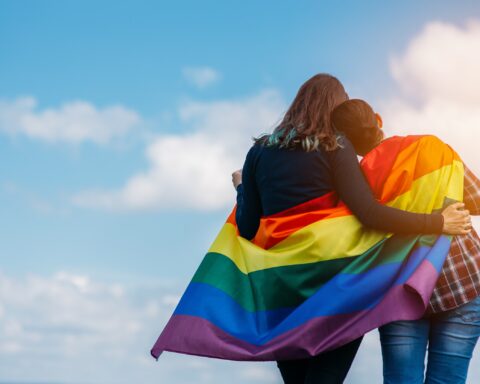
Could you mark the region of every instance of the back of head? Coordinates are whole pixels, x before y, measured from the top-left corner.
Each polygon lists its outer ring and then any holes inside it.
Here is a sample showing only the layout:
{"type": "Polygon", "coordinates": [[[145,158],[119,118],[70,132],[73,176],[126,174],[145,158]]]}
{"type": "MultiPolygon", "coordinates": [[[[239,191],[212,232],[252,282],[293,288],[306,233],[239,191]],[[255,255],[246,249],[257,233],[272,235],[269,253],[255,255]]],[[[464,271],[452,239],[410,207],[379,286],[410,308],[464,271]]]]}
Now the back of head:
{"type": "Polygon", "coordinates": [[[301,147],[307,151],[317,150],[321,147],[327,150],[332,150],[338,148],[337,135],[331,123],[331,113],[336,106],[349,98],[343,86],[339,80],[333,76],[328,74],[317,74],[304,83],[300,88],[294,100],[287,111],[282,121],[272,134],[262,136],[255,141],[265,145],[277,145],[281,147],[301,147]]]}
{"type": "Polygon", "coordinates": [[[344,102],[335,108],[332,113],[332,123],[335,129],[343,133],[350,141],[358,154],[363,156],[379,144],[383,137],[383,132],[378,125],[377,116],[369,104],[362,100],[358,99],[353,99],[344,102]]]}

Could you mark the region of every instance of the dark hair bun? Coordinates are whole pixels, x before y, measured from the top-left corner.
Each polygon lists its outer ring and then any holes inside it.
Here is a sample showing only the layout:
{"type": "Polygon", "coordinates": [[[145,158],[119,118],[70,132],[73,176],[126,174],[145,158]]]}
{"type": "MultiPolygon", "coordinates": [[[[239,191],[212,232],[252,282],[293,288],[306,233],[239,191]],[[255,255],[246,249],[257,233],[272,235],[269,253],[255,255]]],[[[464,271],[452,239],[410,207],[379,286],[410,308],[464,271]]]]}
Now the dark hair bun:
{"type": "Polygon", "coordinates": [[[342,132],[350,141],[359,155],[364,155],[374,148],[383,138],[383,131],[379,128],[375,113],[369,104],[362,100],[358,99],[352,99],[345,102],[336,107],[332,113],[332,122],[336,130],[342,132]]]}

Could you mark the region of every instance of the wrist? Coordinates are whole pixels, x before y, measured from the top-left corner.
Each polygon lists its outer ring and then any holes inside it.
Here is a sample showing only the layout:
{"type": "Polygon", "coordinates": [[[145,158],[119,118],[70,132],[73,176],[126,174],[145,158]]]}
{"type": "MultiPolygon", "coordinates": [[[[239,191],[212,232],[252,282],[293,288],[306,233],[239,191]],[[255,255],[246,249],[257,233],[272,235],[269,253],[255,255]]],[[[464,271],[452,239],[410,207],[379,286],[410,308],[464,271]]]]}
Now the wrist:
{"type": "Polygon", "coordinates": [[[437,214],[438,216],[438,226],[436,232],[439,233],[443,233],[445,229],[445,216],[442,214],[444,213],[437,214]]]}

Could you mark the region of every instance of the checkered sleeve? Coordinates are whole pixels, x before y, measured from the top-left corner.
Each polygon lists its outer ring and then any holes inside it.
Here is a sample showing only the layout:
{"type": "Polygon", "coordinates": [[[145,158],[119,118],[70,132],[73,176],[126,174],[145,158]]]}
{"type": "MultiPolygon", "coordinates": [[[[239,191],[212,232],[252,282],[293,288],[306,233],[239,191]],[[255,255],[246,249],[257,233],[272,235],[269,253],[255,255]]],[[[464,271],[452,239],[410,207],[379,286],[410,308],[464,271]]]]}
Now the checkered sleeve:
{"type": "Polygon", "coordinates": [[[480,181],[470,169],[464,164],[464,201],[466,209],[468,209],[472,215],[480,215],[480,181]]]}
{"type": "MultiPolygon", "coordinates": [[[[480,296],[480,239],[474,228],[468,235],[462,236],[455,236],[452,241],[451,247],[430,300],[428,311],[430,313],[435,313],[450,310],[466,303],[480,296]]],[[[464,185],[464,199],[465,205],[472,215],[480,215],[480,181],[469,168],[465,166],[464,185]]]]}

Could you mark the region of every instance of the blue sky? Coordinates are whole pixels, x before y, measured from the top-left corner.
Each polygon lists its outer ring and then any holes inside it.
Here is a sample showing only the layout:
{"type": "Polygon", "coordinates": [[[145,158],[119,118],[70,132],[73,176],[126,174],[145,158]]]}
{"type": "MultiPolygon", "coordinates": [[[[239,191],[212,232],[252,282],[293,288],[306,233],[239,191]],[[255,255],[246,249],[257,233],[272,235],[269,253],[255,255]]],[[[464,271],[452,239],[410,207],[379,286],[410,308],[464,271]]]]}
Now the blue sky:
{"type": "MultiPolygon", "coordinates": [[[[419,69],[423,60],[414,49],[412,41],[435,47],[435,30],[471,42],[479,35],[468,23],[480,20],[480,7],[476,1],[341,2],[327,1],[240,2],[235,4],[216,1],[156,2],[152,1],[0,1],[0,213],[0,272],[7,287],[41,286],[40,299],[67,284],[76,299],[83,301],[82,291],[97,304],[110,295],[120,300],[114,310],[150,308],[149,316],[129,319],[142,328],[144,343],[134,344],[139,356],[151,346],[173,302],[188,281],[233,204],[234,193],[225,186],[230,182],[230,171],[240,167],[251,136],[270,129],[304,80],[318,72],[329,72],[338,76],[351,96],[365,98],[383,110],[391,122],[420,121],[435,131],[435,122],[428,119],[427,107],[438,105],[437,88],[419,69]],[[428,90],[419,101],[415,87],[409,86],[411,78],[428,90]],[[394,103],[400,103],[401,116],[392,112],[394,103]],[[215,187],[203,180],[221,180],[215,187]],[[230,157],[220,164],[223,152],[230,157]],[[166,172],[180,164],[174,174],[166,172]]],[[[63,357],[56,373],[39,367],[38,374],[24,373],[15,353],[25,353],[25,343],[9,341],[13,347],[0,352],[0,360],[15,362],[9,365],[0,363],[0,380],[81,382],[69,357],[63,357]]],[[[54,333],[59,353],[68,337],[79,337],[77,332],[61,330],[62,322],[46,315],[40,328],[29,333],[49,343],[54,333]]],[[[173,378],[179,371],[150,363],[147,357],[139,363],[128,363],[125,375],[145,374],[143,383],[154,382],[156,377],[173,378]]],[[[212,370],[223,367],[219,377],[228,377],[228,366],[191,358],[168,357],[171,367],[180,367],[188,360],[213,383],[212,370]]],[[[124,361],[121,352],[103,364],[98,377],[86,373],[85,382],[120,382],[114,364],[124,361]]],[[[0,301],[0,319],[28,330],[24,316],[30,310],[13,302],[2,304],[11,317],[3,315],[0,301]]],[[[250,382],[276,382],[273,367],[251,372],[250,382]]],[[[478,121],[478,111],[471,108],[460,114],[469,117],[461,144],[471,139],[473,123],[478,121]]],[[[466,47],[462,60],[477,63],[479,58],[466,47]]],[[[438,133],[449,135],[450,126],[438,128],[438,133]]],[[[466,158],[475,160],[475,153],[466,149],[466,158]]],[[[192,378],[184,373],[178,382],[188,382],[192,378]]],[[[41,309],[31,309],[33,317],[41,309]]],[[[106,349],[110,344],[97,342],[106,349]]]]}

